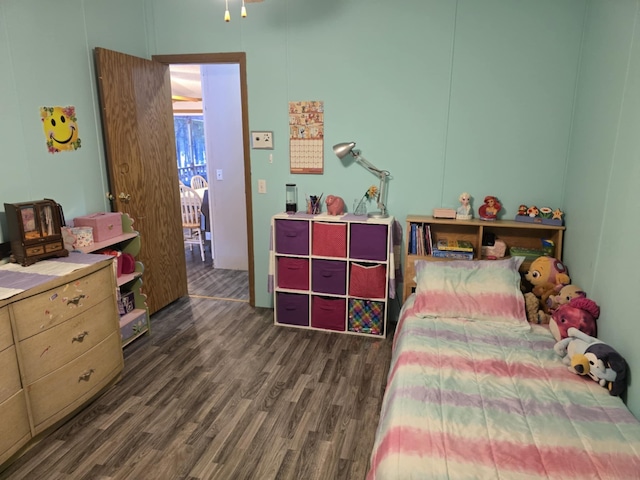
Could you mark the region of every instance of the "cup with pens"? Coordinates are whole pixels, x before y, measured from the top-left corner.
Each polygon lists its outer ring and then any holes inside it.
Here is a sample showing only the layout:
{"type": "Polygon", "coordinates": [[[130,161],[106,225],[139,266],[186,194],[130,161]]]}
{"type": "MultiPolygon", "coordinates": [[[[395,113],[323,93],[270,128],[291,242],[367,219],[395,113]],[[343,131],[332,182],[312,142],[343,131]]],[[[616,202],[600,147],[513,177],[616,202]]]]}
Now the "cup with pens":
{"type": "Polygon", "coordinates": [[[307,208],[306,213],[311,214],[317,214],[321,213],[321,204],[323,193],[319,196],[311,195],[306,197],[307,204],[307,208]]]}

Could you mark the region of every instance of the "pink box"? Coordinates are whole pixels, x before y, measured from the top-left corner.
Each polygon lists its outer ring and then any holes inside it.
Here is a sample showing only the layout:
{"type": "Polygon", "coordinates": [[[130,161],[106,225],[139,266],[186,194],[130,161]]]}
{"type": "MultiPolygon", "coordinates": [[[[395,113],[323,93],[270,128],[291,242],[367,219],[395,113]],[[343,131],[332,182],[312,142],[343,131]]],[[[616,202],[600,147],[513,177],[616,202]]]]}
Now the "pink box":
{"type": "Polygon", "coordinates": [[[115,212],[102,212],[74,218],[74,227],[87,226],[92,228],[94,242],[100,242],[122,235],[122,222],[121,213],[115,212]]]}

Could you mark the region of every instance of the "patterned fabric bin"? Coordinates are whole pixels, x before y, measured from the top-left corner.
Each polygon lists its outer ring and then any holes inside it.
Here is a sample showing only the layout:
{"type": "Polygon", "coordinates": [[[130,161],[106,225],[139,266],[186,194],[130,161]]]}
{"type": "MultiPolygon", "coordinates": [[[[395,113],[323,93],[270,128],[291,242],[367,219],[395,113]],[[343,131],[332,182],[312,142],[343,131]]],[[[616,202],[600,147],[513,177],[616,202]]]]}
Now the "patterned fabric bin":
{"type": "Polygon", "coordinates": [[[386,264],[370,264],[350,263],[349,295],[358,297],[369,298],[384,298],[386,285],[386,264]]]}
{"type": "Polygon", "coordinates": [[[337,331],[345,331],[346,298],[333,298],[314,296],[312,298],[312,305],[311,326],[315,328],[327,329],[337,331]]]}
{"type": "Polygon", "coordinates": [[[314,222],[312,229],[312,255],[332,257],[346,257],[347,249],[347,223],[319,222],[314,222]]]}
{"type": "Polygon", "coordinates": [[[361,299],[355,299],[353,298],[349,300],[348,327],[349,331],[360,333],[365,333],[373,335],[383,335],[384,321],[384,302],[361,299]]]}

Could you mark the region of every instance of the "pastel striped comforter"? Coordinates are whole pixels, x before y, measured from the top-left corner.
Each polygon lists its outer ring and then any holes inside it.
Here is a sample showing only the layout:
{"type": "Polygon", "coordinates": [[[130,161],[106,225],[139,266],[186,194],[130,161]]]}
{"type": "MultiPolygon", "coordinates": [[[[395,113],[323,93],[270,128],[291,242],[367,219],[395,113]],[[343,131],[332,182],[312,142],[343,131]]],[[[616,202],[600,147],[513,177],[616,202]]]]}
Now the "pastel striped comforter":
{"type": "Polygon", "coordinates": [[[394,353],[367,480],[400,479],[585,479],[640,479],[640,424],[620,400],[592,381],[570,373],[553,351],[554,339],[545,327],[533,326],[532,332],[510,330],[508,325],[484,322],[470,322],[456,319],[407,317],[402,315],[395,337],[394,353]]]}

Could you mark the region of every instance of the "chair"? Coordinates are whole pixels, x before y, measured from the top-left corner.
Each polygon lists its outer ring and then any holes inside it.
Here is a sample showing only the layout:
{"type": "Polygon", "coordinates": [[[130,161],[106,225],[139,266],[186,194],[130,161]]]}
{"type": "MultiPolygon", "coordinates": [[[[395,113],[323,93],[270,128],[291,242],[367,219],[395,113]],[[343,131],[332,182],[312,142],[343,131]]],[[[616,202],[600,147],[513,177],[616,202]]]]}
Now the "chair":
{"type": "Polygon", "coordinates": [[[197,192],[191,188],[180,184],[181,213],[182,215],[182,225],[184,237],[184,243],[190,246],[190,250],[192,250],[192,245],[196,244],[200,246],[200,250],[202,261],[205,262],[204,244],[201,229],[201,199],[197,192]]]}
{"type": "Polygon", "coordinates": [[[208,188],[208,183],[205,178],[199,175],[194,175],[191,179],[190,185],[192,189],[195,189],[208,188]]]}

